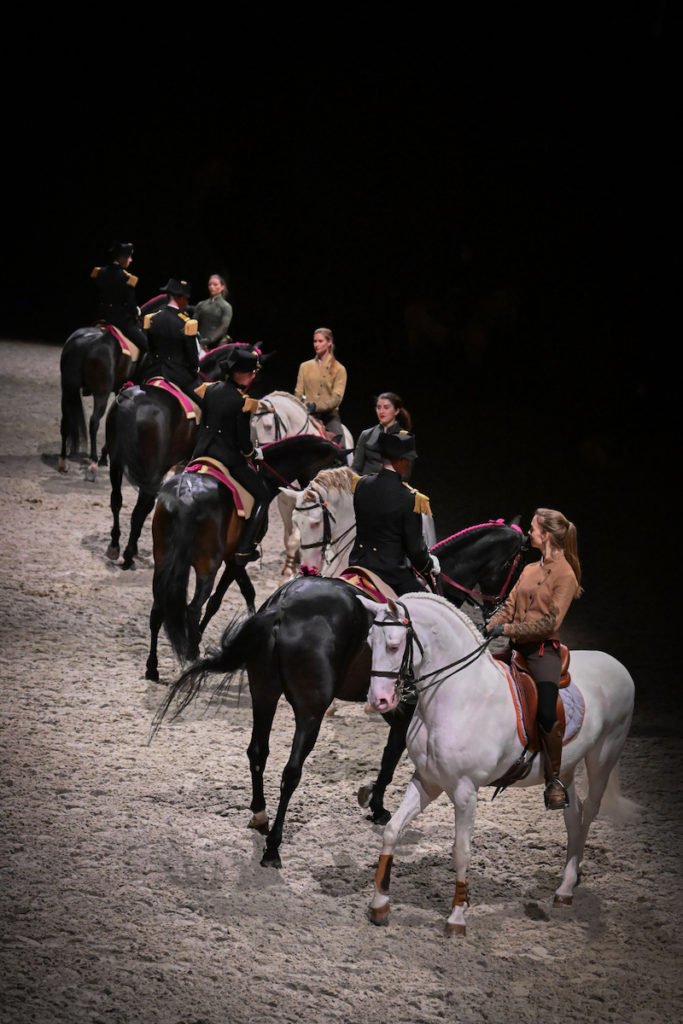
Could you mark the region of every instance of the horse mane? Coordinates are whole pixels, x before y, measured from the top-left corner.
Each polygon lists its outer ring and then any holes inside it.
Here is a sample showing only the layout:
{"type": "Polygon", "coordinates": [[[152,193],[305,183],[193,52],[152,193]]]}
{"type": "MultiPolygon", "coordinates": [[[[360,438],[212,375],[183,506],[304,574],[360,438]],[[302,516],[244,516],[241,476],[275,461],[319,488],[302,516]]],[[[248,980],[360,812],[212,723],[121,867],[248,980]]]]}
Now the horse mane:
{"type": "Polygon", "coordinates": [[[332,490],[349,494],[353,493],[353,480],[355,475],[349,467],[326,469],[321,470],[303,493],[301,500],[307,502],[321,497],[318,487],[323,487],[328,491],[332,490]]]}
{"type": "Polygon", "coordinates": [[[460,609],[456,607],[445,598],[441,596],[426,592],[412,592],[403,596],[412,599],[423,600],[437,603],[442,606],[458,618],[469,631],[479,646],[482,641],[482,636],[474,623],[470,617],[460,609]]]}
{"type": "Polygon", "coordinates": [[[306,406],[303,400],[299,398],[295,395],[289,392],[276,390],[268,393],[267,395],[262,396],[261,401],[282,397],[290,400],[301,406],[301,408],[305,410],[306,406]]]}
{"type": "Polygon", "coordinates": [[[439,541],[431,547],[432,551],[439,552],[439,556],[444,555],[449,553],[451,548],[462,542],[465,538],[475,534],[483,533],[486,530],[505,528],[514,530],[516,528],[506,523],[503,519],[497,519],[466,527],[447,537],[439,541]]]}

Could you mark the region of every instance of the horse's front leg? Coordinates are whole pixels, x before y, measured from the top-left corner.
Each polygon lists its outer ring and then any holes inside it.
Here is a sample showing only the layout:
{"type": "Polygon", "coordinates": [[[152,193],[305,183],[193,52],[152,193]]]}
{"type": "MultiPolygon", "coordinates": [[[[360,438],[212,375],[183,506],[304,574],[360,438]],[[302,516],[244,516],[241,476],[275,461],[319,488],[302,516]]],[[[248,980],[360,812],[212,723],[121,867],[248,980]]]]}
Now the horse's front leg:
{"type": "Polygon", "coordinates": [[[369,818],[374,823],[386,826],[391,816],[384,806],[384,798],[386,789],[393,779],[394,773],[400,759],[406,748],[406,735],[414,710],[414,705],[406,707],[405,711],[395,712],[388,716],[383,716],[390,726],[390,730],[383,754],[379,774],[375,783],[370,787],[361,787],[358,796],[360,806],[369,806],[370,812],[369,818]]]}
{"type": "Polygon", "coordinates": [[[471,856],[471,840],[474,824],[476,809],[477,791],[470,779],[462,778],[458,782],[451,797],[455,808],[455,840],[453,848],[453,857],[456,874],[456,884],[451,913],[446,924],[446,935],[455,934],[464,936],[466,932],[465,912],[470,905],[467,883],[467,873],[471,856]]]}
{"type": "Polygon", "coordinates": [[[188,660],[194,660],[199,657],[199,646],[201,638],[200,622],[201,610],[211,595],[217,569],[213,569],[205,575],[197,575],[195,591],[192,599],[187,608],[188,638],[188,660]]]}
{"type": "Polygon", "coordinates": [[[388,925],[390,906],[389,892],[391,870],[393,863],[394,855],[393,851],[405,827],[427,807],[442,791],[441,787],[424,783],[416,773],[409,783],[400,806],[386,826],[383,834],[382,849],[374,876],[375,891],[369,909],[370,920],[377,925],[388,925]]]}
{"type": "Polygon", "coordinates": [[[560,885],[556,891],[554,898],[554,904],[561,906],[571,906],[573,901],[573,893],[580,877],[581,863],[585,838],[583,805],[576,790],[575,782],[573,778],[566,786],[569,803],[564,809],[564,818],[567,835],[567,848],[565,868],[560,885]]]}
{"type": "Polygon", "coordinates": [[[131,526],[128,541],[123,554],[122,570],[128,570],[132,568],[138,551],[137,545],[145,522],[155,503],[156,499],[156,494],[148,494],[140,491],[131,516],[131,526]]]}
{"type": "Polygon", "coordinates": [[[110,504],[113,521],[110,544],[106,553],[107,557],[112,560],[117,560],[119,556],[120,532],[120,512],[122,505],[122,490],[123,470],[120,464],[112,459],[110,463],[110,481],[111,489],[110,504]]]}

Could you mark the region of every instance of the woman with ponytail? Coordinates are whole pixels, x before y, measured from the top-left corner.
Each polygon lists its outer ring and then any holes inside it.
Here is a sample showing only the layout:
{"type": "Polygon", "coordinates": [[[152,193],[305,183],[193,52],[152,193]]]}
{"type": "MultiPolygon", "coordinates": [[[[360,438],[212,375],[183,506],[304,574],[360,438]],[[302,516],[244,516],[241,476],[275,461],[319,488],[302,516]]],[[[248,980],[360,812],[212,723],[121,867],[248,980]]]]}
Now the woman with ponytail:
{"type": "Polygon", "coordinates": [[[351,469],[362,476],[378,473],[382,469],[383,461],[379,449],[379,438],[381,433],[412,433],[412,423],[411,418],[400,396],[392,392],[382,392],[375,401],[375,410],[378,421],[376,425],[363,431],[360,435],[356,445],[351,469]]]}
{"type": "Polygon", "coordinates": [[[556,706],[561,667],[559,629],[573,600],[581,595],[581,570],[578,554],[576,528],[560,511],[540,507],[534,514],[529,534],[531,546],[541,551],[541,559],[527,566],[503,606],[488,622],[486,630],[492,637],[507,636],[513,647],[522,653],[538,690],[538,720],[540,737],[545,755],[546,773],[545,803],[548,809],[561,809],[568,805],[566,790],[559,778],[561,764],[562,736],[560,724],[556,720],[556,706]]]}

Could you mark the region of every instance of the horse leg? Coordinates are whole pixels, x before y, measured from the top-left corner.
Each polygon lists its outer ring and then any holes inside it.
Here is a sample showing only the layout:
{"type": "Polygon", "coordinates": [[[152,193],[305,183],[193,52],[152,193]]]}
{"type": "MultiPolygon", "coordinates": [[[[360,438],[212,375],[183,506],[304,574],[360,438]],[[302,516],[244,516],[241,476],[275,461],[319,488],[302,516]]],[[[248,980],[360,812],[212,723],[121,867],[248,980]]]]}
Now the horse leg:
{"type": "Polygon", "coordinates": [[[580,879],[581,862],[585,837],[583,826],[583,805],[577,792],[574,778],[566,786],[569,803],[563,810],[567,837],[567,848],[565,868],[561,883],[555,894],[554,903],[560,906],[571,906],[573,899],[573,892],[580,879]]]}
{"type": "Polygon", "coordinates": [[[254,829],[267,836],[269,827],[263,783],[265,769],[269,753],[269,738],[280,695],[280,691],[260,695],[259,700],[253,699],[253,721],[251,738],[247,753],[249,760],[252,784],[252,799],[250,807],[252,814],[248,827],[254,829]]]}
{"type": "Polygon", "coordinates": [[[140,537],[145,520],[153,508],[156,500],[156,495],[151,495],[140,491],[131,516],[131,526],[127,545],[124,550],[123,557],[122,570],[129,570],[133,568],[135,556],[138,554],[137,543],[140,537]]]}
{"type": "Polygon", "coordinates": [[[236,566],[234,570],[234,576],[247,607],[247,611],[250,616],[255,614],[255,590],[245,566],[236,566]]]}
{"type": "Polygon", "coordinates": [[[461,778],[456,785],[452,798],[455,809],[455,840],[453,848],[453,857],[456,874],[456,882],[451,914],[448,917],[445,930],[447,935],[455,934],[464,936],[466,932],[465,911],[470,905],[467,883],[467,872],[471,855],[471,840],[476,810],[477,790],[469,779],[461,778]]]}
{"type": "Polygon", "coordinates": [[[97,473],[97,434],[102,416],[106,408],[108,395],[93,395],[93,410],[89,422],[90,452],[89,456],[90,460],[86,470],[86,479],[95,481],[97,473]]]}
{"type": "Polygon", "coordinates": [[[369,806],[370,811],[369,820],[380,825],[386,825],[391,816],[384,806],[383,800],[387,786],[391,783],[397,765],[406,747],[406,733],[412,717],[412,710],[407,714],[394,714],[387,720],[390,727],[389,735],[384,750],[379,774],[375,783],[369,787],[361,787],[358,794],[358,799],[361,806],[369,806]]]}
{"type": "Polygon", "coordinates": [[[158,638],[159,632],[163,623],[163,617],[161,608],[155,595],[149,619],[150,631],[150,648],[146,664],[146,669],[145,678],[154,682],[159,682],[158,661],[158,638]]]}
{"type": "Polygon", "coordinates": [[[296,725],[294,738],[289,759],[283,771],[280,789],[280,798],[275,819],[267,837],[261,864],[263,866],[281,867],[281,860],[279,854],[284,822],[289,802],[300,781],[304,762],[315,744],[320,728],[324,712],[322,707],[318,713],[310,713],[306,717],[296,714],[296,725]]]}
{"type": "Polygon", "coordinates": [[[188,660],[194,660],[199,657],[199,646],[201,638],[200,618],[202,608],[210,597],[214,582],[216,569],[203,576],[197,575],[194,595],[187,608],[188,636],[188,660]]]}
{"type": "Polygon", "coordinates": [[[107,557],[112,560],[117,560],[119,556],[120,528],[120,512],[122,505],[122,487],[123,471],[120,465],[112,460],[110,464],[110,481],[111,489],[110,504],[113,521],[110,544],[106,553],[107,557]]]}
{"type": "Polygon", "coordinates": [[[389,891],[391,870],[393,862],[393,851],[405,827],[427,807],[442,791],[441,787],[423,782],[415,772],[409,783],[399,808],[384,828],[381,851],[374,877],[375,891],[369,909],[370,921],[377,925],[387,925],[390,909],[389,891]]]}
{"type": "Polygon", "coordinates": [[[100,458],[99,457],[98,466],[102,467],[106,467],[108,464],[108,447],[106,443],[102,446],[100,458]]]}

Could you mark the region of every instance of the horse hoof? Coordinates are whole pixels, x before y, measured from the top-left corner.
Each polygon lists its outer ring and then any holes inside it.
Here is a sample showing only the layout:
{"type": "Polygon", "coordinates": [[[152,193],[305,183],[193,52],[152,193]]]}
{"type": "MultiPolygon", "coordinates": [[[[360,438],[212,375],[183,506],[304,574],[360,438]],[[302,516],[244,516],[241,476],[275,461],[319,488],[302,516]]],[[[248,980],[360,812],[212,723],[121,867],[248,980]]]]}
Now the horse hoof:
{"type": "Polygon", "coordinates": [[[157,683],[159,682],[159,673],[157,669],[148,668],[145,674],[145,678],[150,681],[157,683]]]}
{"type": "Polygon", "coordinates": [[[68,466],[65,460],[60,457],[57,466],[58,472],[65,474],[68,472],[68,466]]]}
{"type": "Polygon", "coordinates": [[[558,906],[569,907],[573,905],[573,896],[565,896],[556,894],[553,902],[554,906],[558,906]]]}
{"type": "Polygon", "coordinates": [[[451,923],[447,922],[445,926],[445,932],[446,936],[450,936],[454,935],[461,936],[466,936],[466,925],[455,923],[451,923]]]}
{"type": "Polygon", "coordinates": [[[108,465],[108,459],[106,456],[102,456],[99,460],[98,462],[98,466],[101,467],[106,468],[108,465]]]}
{"type": "Polygon", "coordinates": [[[359,788],[357,795],[359,805],[363,808],[367,808],[369,804],[373,789],[373,785],[364,785],[359,788]]]}
{"type": "Polygon", "coordinates": [[[336,701],[333,699],[331,703],[325,712],[325,717],[331,717],[335,715],[336,711],[336,701]]]}
{"type": "Polygon", "coordinates": [[[134,570],[136,568],[134,560],[130,559],[131,560],[126,560],[122,563],[121,568],[123,571],[134,570]]]}
{"type": "Polygon", "coordinates": [[[248,824],[248,828],[254,829],[263,835],[267,835],[269,830],[269,822],[268,818],[265,814],[265,812],[260,812],[253,815],[248,824]]]}
{"type": "Polygon", "coordinates": [[[272,852],[266,849],[260,863],[264,867],[269,867],[277,869],[281,869],[282,865],[280,857],[277,851],[272,852]]]}
{"type": "Polygon", "coordinates": [[[90,463],[85,470],[85,479],[90,482],[95,482],[97,477],[97,463],[90,463]]]}
{"type": "Polygon", "coordinates": [[[109,560],[116,561],[118,560],[120,552],[119,546],[110,545],[106,552],[106,556],[109,560]]]}
{"type": "Polygon", "coordinates": [[[369,918],[372,923],[377,926],[387,926],[389,922],[390,908],[390,904],[388,902],[382,906],[377,908],[369,907],[369,918]]]}
{"type": "Polygon", "coordinates": [[[384,826],[390,821],[392,816],[386,809],[382,808],[381,810],[374,812],[368,816],[368,820],[372,821],[373,824],[384,826]]]}

